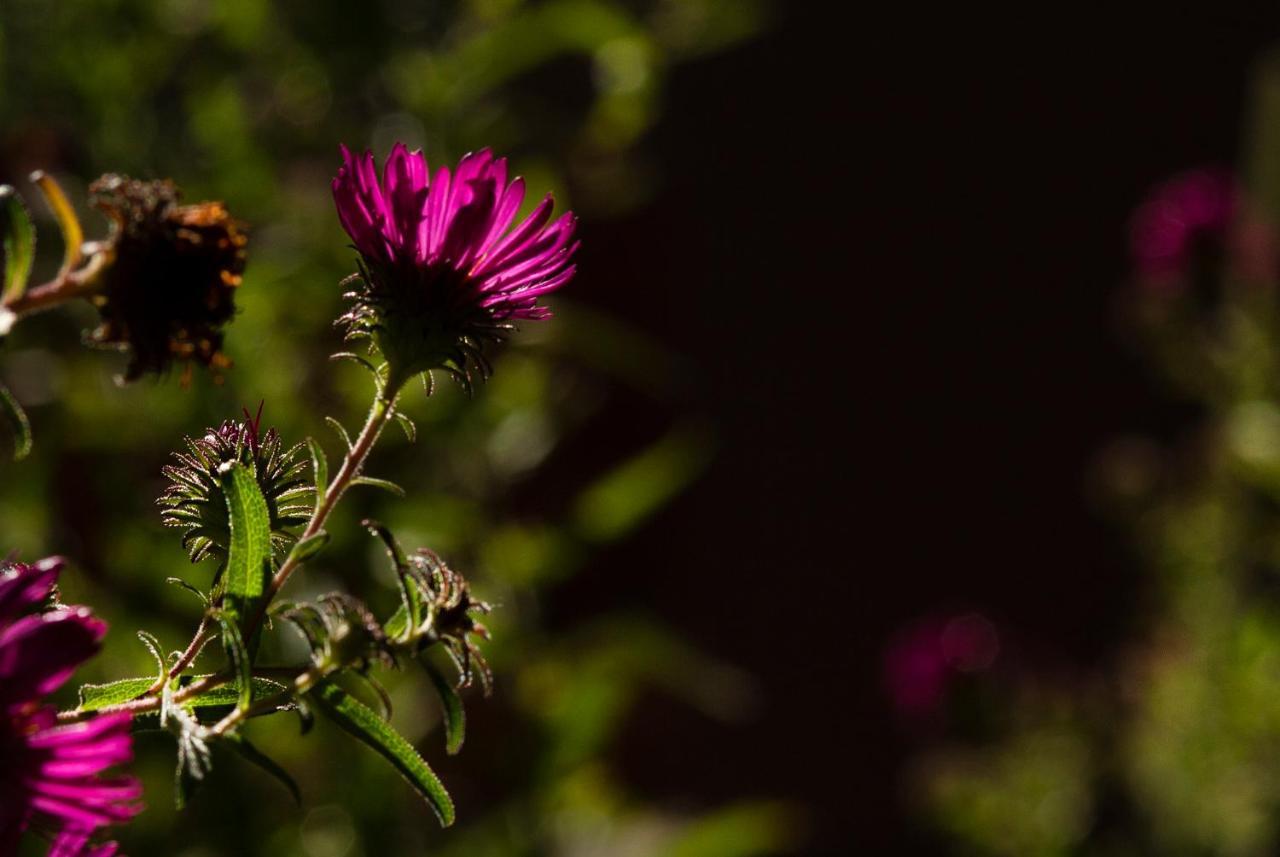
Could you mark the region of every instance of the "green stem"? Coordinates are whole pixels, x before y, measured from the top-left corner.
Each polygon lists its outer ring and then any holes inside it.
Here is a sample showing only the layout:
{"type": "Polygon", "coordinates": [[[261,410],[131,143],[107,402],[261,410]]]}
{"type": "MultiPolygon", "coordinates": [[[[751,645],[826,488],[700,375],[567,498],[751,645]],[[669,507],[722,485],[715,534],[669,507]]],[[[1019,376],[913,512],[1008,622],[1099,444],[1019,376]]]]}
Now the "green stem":
{"type": "Polygon", "coordinates": [[[282,705],[306,694],[314,685],[328,674],[335,671],[335,667],[312,666],[293,677],[293,687],[259,700],[244,708],[236,708],[208,730],[208,737],[221,737],[233,729],[243,721],[254,716],[276,710],[282,705]]]}
{"type": "MultiPolygon", "coordinates": [[[[362,430],[348,451],[339,470],[318,500],[308,525],[296,543],[301,543],[320,532],[333,510],[355,478],[359,477],[368,456],[395,410],[400,384],[393,385],[390,379],[373,403],[362,430]]],[[[291,575],[301,563],[296,552],[291,552],[269,583],[258,611],[246,629],[246,637],[250,639],[262,621],[269,606],[291,575]]]]}
{"type": "MultiPolygon", "coordinates": [[[[359,476],[369,455],[386,425],[394,414],[397,398],[404,381],[393,377],[388,379],[373,403],[362,430],[348,451],[339,470],[317,503],[306,529],[298,539],[299,543],[319,532],[353,480],[359,476]]],[[[269,583],[258,611],[246,629],[246,637],[251,637],[265,617],[267,609],[293,572],[301,565],[296,553],[291,552],[269,583]]],[[[92,714],[121,712],[146,713],[157,710],[161,707],[160,687],[153,687],[147,694],[137,699],[100,709],[92,714]]],[[[236,677],[226,671],[197,680],[173,694],[172,701],[179,703],[232,680],[236,677]]],[[[207,615],[203,620],[191,642],[168,673],[169,679],[174,678],[194,660],[210,632],[207,615]]],[[[75,722],[91,714],[73,710],[58,714],[59,722],[75,722]]],[[[307,670],[295,680],[300,681],[313,670],[307,670]]],[[[232,726],[248,714],[239,714],[232,726]]],[[[229,725],[215,734],[224,734],[229,725]]]]}

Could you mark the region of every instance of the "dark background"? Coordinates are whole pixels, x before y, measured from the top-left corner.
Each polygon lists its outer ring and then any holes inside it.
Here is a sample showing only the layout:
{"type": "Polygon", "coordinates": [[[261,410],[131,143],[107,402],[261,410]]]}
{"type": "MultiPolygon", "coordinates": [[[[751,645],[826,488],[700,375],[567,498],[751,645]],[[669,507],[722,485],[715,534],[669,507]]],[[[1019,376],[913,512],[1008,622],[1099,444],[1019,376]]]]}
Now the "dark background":
{"type": "Polygon", "coordinates": [[[1126,542],[1086,502],[1085,475],[1099,448],[1122,432],[1176,436],[1187,411],[1155,389],[1113,324],[1113,296],[1127,272],[1126,217],[1150,186],[1183,168],[1236,162],[1252,65],[1278,34],[1274,13],[1230,11],[1182,13],[1167,9],[1048,20],[885,20],[835,21],[819,9],[799,12],[760,42],[678,71],[658,142],[672,179],[653,208],[594,237],[592,252],[609,254],[635,229],[674,236],[597,300],[628,316],[641,306],[645,324],[700,358],[711,412],[724,424],[724,449],[704,481],[657,519],[640,545],[609,559],[617,590],[587,575],[561,601],[642,597],[699,634],[704,645],[764,674],[769,702],[764,720],[734,732],[702,727],[653,702],[630,727],[653,738],[630,765],[659,792],[676,769],[698,790],[736,792],[746,782],[782,781],[813,808],[814,853],[843,853],[848,846],[930,854],[942,849],[902,807],[896,776],[914,736],[895,720],[880,686],[880,657],[895,627],[940,607],[977,605],[999,621],[1024,661],[1097,665],[1114,651],[1142,585],[1126,542]],[[673,550],[692,552],[698,574],[661,561],[673,550]],[[717,762],[704,768],[683,765],[691,753],[717,762]]]}

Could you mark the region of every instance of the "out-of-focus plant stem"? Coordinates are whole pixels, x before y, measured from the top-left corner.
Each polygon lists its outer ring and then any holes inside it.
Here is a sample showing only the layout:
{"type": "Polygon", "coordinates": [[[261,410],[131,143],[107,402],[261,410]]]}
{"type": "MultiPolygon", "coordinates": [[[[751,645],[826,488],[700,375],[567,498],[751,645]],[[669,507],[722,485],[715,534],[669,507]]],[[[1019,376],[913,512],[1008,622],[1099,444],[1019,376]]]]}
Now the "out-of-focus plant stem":
{"type": "Polygon", "coordinates": [[[104,248],[93,254],[86,265],[76,270],[66,272],[47,282],[33,287],[0,302],[0,309],[6,310],[19,319],[25,315],[52,308],[75,299],[91,296],[100,286],[99,276],[114,260],[114,252],[104,248]]]}

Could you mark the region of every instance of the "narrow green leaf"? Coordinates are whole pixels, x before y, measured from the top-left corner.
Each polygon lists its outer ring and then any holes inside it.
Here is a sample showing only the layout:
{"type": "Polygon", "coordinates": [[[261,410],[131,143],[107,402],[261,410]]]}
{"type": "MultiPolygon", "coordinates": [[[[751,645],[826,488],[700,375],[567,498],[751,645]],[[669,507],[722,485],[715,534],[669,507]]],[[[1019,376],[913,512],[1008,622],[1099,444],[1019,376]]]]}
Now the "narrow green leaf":
{"type": "Polygon", "coordinates": [[[123,679],[104,684],[85,684],[79,688],[79,703],[78,710],[84,712],[95,711],[107,706],[115,705],[130,701],[146,693],[155,684],[155,677],[123,679]]]}
{"type": "Polygon", "coordinates": [[[272,545],[268,507],[254,476],[244,465],[230,461],[220,469],[222,485],[228,507],[230,535],[225,576],[225,610],[236,623],[252,615],[265,590],[271,571],[272,545]]]}
{"type": "Polygon", "coordinates": [[[371,375],[375,384],[378,394],[381,395],[384,386],[384,382],[381,374],[378,369],[370,361],[359,355],[351,352],[342,352],[331,355],[330,359],[335,361],[346,360],[356,363],[366,369],[371,375]]]}
{"type": "Polygon", "coordinates": [[[252,700],[252,682],[250,657],[239,629],[233,618],[224,613],[219,616],[222,640],[231,670],[237,675],[236,688],[237,688],[236,703],[238,708],[243,709],[248,707],[252,700]]]}
{"type": "Polygon", "coordinates": [[[442,783],[410,743],[374,712],[335,684],[326,681],[318,685],[309,696],[325,714],[344,730],[366,744],[385,758],[408,780],[431,807],[444,827],[451,825],[455,818],[454,805],[442,783]]]}
{"type": "Polygon", "coordinates": [[[416,582],[409,572],[409,560],[395,537],[386,527],[376,520],[366,519],[362,523],[369,531],[383,541],[396,572],[401,596],[401,607],[391,619],[396,625],[394,632],[389,624],[384,626],[384,631],[393,639],[399,639],[409,628],[416,628],[420,625],[422,616],[422,599],[416,582]]]}
{"type": "Polygon", "coordinates": [[[152,634],[146,631],[140,630],[136,633],[138,637],[148,649],[156,661],[158,672],[157,677],[162,677],[166,675],[168,669],[159,640],[152,634]]]}
{"type": "Polygon", "coordinates": [[[410,443],[416,442],[417,435],[416,426],[413,420],[408,416],[397,410],[393,415],[401,427],[410,443]]]}
{"type": "Polygon", "coordinates": [[[3,248],[4,262],[2,298],[6,302],[20,297],[26,290],[34,260],[35,244],[35,230],[25,205],[12,186],[0,185],[0,244],[3,248]]]}
{"type": "Polygon", "coordinates": [[[320,502],[324,495],[328,484],[328,474],[327,459],[323,450],[319,443],[312,438],[307,438],[307,443],[311,455],[316,491],[316,503],[320,502]]]}
{"type": "Polygon", "coordinates": [[[184,758],[180,753],[178,764],[175,770],[174,793],[175,810],[182,812],[194,797],[202,782],[202,777],[197,777],[192,774],[189,766],[184,763],[184,758]]]}
{"type": "MultiPolygon", "coordinates": [[[[241,681],[237,680],[209,689],[193,699],[187,700],[183,704],[191,707],[200,708],[234,705],[239,705],[244,696],[241,681]]],[[[250,701],[255,702],[278,694],[288,689],[285,684],[270,679],[254,676],[250,682],[250,701]]],[[[194,676],[193,680],[201,678],[203,676],[194,676]]]]}
{"type": "Polygon", "coordinates": [[[207,595],[195,586],[180,578],[174,577],[168,577],[165,582],[179,587],[190,592],[200,599],[206,607],[209,603],[209,599],[207,595]]]}
{"type": "Polygon", "coordinates": [[[328,532],[321,530],[312,536],[300,541],[294,546],[292,553],[296,562],[302,562],[310,559],[320,552],[330,539],[328,532]]]}
{"type": "Polygon", "coordinates": [[[406,496],[405,490],[397,484],[388,480],[364,476],[360,476],[351,481],[351,485],[365,485],[380,488],[388,491],[400,497],[406,496]]]}
{"type": "Polygon", "coordinates": [[[461,697],[453,683],[431,665],[427,663],[426,671],[441,699],[443,707],[443,720],[445,731],[447,752],[451,755],[457,754],[461,749],[465,736],[465,711],[461,697]]]}
{"type": "Polygon", "coordinates": [[[32,438],[29,420],[21,406],[6,387],[0,384],[0,414],[4,419],[13,435],[15,448],[14,459],[19,460],[23,459],[30,453],[32,446],[32,438]]]}
{"type": "Polygon", "coordinates": [[[339,421],[332,417],[326,416],[325,421],[342,439],[348,450],[352,449],[353,445],[349,435],[346,429],[339,421]]]}
{"type": "Polygon", "coordinates": [[[298,806],[302,805],[301,793],[296,782],[288,772],[271,758],[260,751],[239,733],[231,733],[225,737],[230,747],[248,761],[270,774],[286,787],[298,806]]]}

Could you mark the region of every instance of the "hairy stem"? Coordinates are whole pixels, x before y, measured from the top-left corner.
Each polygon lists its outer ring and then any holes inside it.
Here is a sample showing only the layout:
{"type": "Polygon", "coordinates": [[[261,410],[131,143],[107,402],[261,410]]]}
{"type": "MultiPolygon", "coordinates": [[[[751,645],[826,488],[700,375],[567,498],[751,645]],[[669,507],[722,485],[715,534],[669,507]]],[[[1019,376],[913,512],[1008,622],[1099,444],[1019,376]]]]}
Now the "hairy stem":
{"type": "MultiPolygon", "coordinates": [[[[399,387],[389,382],[374,401],[362,430],[348,451],[339,470],[317,502],[310,521],[297,542],[301,543],[320,532],[333,510],[355,478],[359,476],[367,458],[385,426],[394,413],[399,387]]],[[[257,613],[246,628],[246,637],[250,639],[263,619],[270,604],[300,563],[295,552],[291,552],[269,583],[257,613]]]]}
{"type": "Polygon", "coordinates": [[[221,737],[233,729],[243,721],[254,716],[272,711],[304,695],[319,681],[335,669],[331,667],[313,666],[293,676],[293,685],[278,693],[259,700],[244,708],[236,708],[216,724],[208,729],[208,736],[213,737],[221,737]]]}
{"type": "MultiPolygon", "coordinates": [[[[352,443],[340,468],[318,501],[309,522],[298,543],[318,533],[352,482],[360,475],[366,460],[386,425],[393,416],[402,380],[389,379],[373,402],[360,434],[352,443]]],[[[58,715],[59,722],[74,722],[93,714],[124,712],[137,714],[160,710],[163,681],[159,681],[146,694],[136,699],[90,712],[66,711],[58,715]]],[[[269,583],[257,613],[246,628],[245,636],[250,638],[265,618],[266,610],[300,563],[296,553],[291,552],[269,583]]],[[[169,670],[165,681],[174,679],[193,662],[213,633],[209,617],[206,613],[188,646],[169,670]]],[[[232,680],[236,677],[228,671],[195,680],[172,695],[173,702],[179,703],[232,680]]],[[[222,735],[249,714],[244,712],[261,710],[256,704],[246,709],[238,709],[227,718],[236,717],[229,725],[224,726],[225,719],[210,730],[216,735],[222,735]]],[[[299,685],[309,674],[311,685],[324,676],[312,668],[301,673],[291,670],[290,676],[295,678],[295,688],[299,694],[306,690],[299,685]]]]}
{"type": "Polygon", "coordinates": [[[181,674],[196,658],[213,635],[210,616],[207,612],[202,618],[194,636],[188,646],[170,668],[167,673],[167,679],[161,679],[147,692],[151,693],[158,693],[162,687],[165,680],[174,678],[181,674]]]}
{"type": "MultiPolygon", "coordinates": [[[[91,712],[83,712],[75,709],[57,714],[58,722],[75,722],[93,716],[123,712],[134,714],[140,714],[159,710],[161,706],[161,695],[157,692],[153,692],[130,701],[106,706],[91,712]]],[[[172,699],[176,704],[195,697],[202,693],[232,681],[236,677],[229,673],[218,673],[201,678],[174,692],[172,699]]]]}

